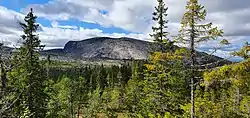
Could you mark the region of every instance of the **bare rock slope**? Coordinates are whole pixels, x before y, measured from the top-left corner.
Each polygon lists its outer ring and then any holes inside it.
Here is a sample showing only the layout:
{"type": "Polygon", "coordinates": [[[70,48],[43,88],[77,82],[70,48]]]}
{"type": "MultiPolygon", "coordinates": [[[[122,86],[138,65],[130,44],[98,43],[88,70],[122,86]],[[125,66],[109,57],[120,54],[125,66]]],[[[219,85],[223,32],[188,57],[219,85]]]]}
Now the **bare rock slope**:
{"type": "Polygon", "coordinates": [[[127,38],[119,38],[99,37],[95,37],[97,38],[93,38],[80,41],[69,41],[62,50],[58,49],[54,50],[50,50],[46,51],[48,53],[59,54],[79,59],[82,58],[86,58],[111,59],[118,59],[116,60],[123,59],[146,59],[148,55],[148,53],[151,49],[150,43],[148,42],[135,39],[127,38]]]}
{"type": "MultiPolygon", "coordinates": [[[[153,49],[160,49],[158,48],[160,47],[155,44],[149,42],[136,39],[129,38],[123,37],[125,38],[120,38],[100,37],[97,37],[93,38],[87,39],[80,41],[69,41],[65,46],[63,49],[56,49],[44,51],[43,54],[48,55],[48,54],[53,56],[57,58],[57,60],[64,60],[66,56],[67,57],[73,59],[81,60],[88,59],[88,60],[103,59],[119,60],[128,59],[147,59],[149,52],[153,49]]],[[[206,53],[202,52],[198,52],[198,57],[206,57],[204,58],[198,58],[199,62],[204,64],[205,63],[215,62],[219,60],[223,60],[223,58],[211,55],[207,55],[206,53]]],[[[230,63],[230,61],[224,60],[218,65],[222,65],[226,63],[230,63]]]]}

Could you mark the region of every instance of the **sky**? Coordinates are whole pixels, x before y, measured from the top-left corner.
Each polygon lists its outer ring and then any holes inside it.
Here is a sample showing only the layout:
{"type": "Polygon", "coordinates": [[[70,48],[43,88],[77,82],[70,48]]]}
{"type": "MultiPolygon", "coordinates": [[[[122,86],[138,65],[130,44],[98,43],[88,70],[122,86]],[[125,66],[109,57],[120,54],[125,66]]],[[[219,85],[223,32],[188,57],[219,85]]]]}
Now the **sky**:
{"type": "MultiPolygon", "coordinates": [[[[87,38],[104,36],[113,37],[127,37],[136,38],[141,40],[152,41],[149,35],[152,32],[151,27],[155,24],[152,20],[152,13],[156,4],[157,6],[157,0],[0,0],[0,41],[9,46],[15,46],[20,44],[20,35],[22,34],[22,30],[18,24],[19,21],[23,22],[24,16],[29,12],[30,8],[33,8],[35,15],[38,16],[37,22],[39,23],[40,27],[38,33],[42,43],[46,45],[47,49],[63,47],[69,40],[83,40],[87,38]]],[[[215,55],[226,58],[230,56],[229,53],[240,49],[246,41],[250,41],[250,0],[200,0],[200,4],[204,5],[208,12],[206,22],[213,22],[213,24],[224,31],[224,38],[228,40],[231,44],[230,45],[219,48],[215,55]]],[[[168,31],[172,35],[176,35],[180,27],[180,21],[185,11],[185,6],[188,0],[165,0],[166,5],[169,7],[168,14],[169,26],[168,31]]],[[[199,50],[209,52],[219,45],[219,41],[210,41],[201,44],[197,47],[199,50]]]]}

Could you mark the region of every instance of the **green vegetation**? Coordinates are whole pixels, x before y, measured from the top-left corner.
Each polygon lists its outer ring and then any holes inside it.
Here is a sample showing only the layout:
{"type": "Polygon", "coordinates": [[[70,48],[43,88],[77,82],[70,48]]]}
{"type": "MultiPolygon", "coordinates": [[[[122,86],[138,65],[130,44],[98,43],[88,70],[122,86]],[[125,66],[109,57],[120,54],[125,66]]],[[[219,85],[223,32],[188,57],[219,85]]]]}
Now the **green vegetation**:
{"type": "MultiPolygon", "coordinates": [[[[39,60],[39,52],[43,47],[36,32],[38,28],[33,11],[31,10],[24,19],[25,23],[20,23],[24,34],[21,36],[23,40],[23,44],[16,54],[15,53],[9,63],[3,60],[0,54],[1,79],[0,92],[0,117],[37,118],[109,118],[192,118],[250,118],[250,63],[249,46],[248,42],[239,52],[234,52],[233,55],[240,56],[244,58],[242,62],[220,67],[208,67],[200,64],[197,55],[195,48],[200,42],[222,38],[223,32],[212,25],[212,23],[202,24],[206,16],[206,11],[203,5],[199,5],[198,0],[189,0],[186,7],[186,11],[181,22],[182,27],[179,34],[174,41],[169,39],[169,34],[166,30],[168,21],[165,17],[167,16],[167,7],[162,0],[158,0],[158,4],[153,15],[153,20],[157,23],[157,27],[153,27],[154,32],[151,36],[153,37],[155,42],[161,45],[161,50],[157,52],[152,52],[147,61],[137,60],[133,60],[125,62],[119,65],[93,65],[80,64],[76,62],[60,62],[51,60],[49,55],[47,60],[39,60]],[[179,43],[188,44],[189,48],[172,48],[176,42],[179,43]]],[[[230,44],[227,40],[223,39],[221,43],[226,44],[230,44]]]]}
{"type": "Polygon", "coordinates": [[[198,64],[195,48],[200,42],[204,42],[210,40],[215,40],[222,36],[222,30],[218,30],[217,27],[212,27],[212,23],[202,24],[202,21],[204,21],[206,17],[207,12],[206,12],[205,8],[198,3],[198,0],[190,0],[187,4],[186,8],[186,12],[183,17],[181,23],[181,27],[180,34],[178,38],[178,41],[182,43],[190,45],[189,46],[188,57],[191,63],[190,66],[191,66],[190,71],[191,71],[190,75],[190,79],[191,93],[190,92],[191,98],[191,118],[195,118],[195,97],[194,93],[195,89],[195,83],[201,80],[197,80],[196,78],[200,78],[198,70],[199,68],[199,62],[198,64]]]}

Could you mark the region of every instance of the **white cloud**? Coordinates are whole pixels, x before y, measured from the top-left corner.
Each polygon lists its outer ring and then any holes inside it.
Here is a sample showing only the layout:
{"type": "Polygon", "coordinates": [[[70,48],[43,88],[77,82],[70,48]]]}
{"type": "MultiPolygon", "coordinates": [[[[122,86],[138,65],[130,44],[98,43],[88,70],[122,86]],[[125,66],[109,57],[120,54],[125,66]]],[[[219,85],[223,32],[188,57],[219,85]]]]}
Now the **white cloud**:
{"type": "MultiPolygon", "coordinates": [[[[52,21],[52,28],[44,27],[41,33],[47,43],[51,46],[63,43],[69,40],[79,40],[95,36],[112,36],[116,37],[123,36],[138,38],[148,40],[148,33],[151,33],[152,17],[153,8],[156,4],[156,0],[52,0],[45,4],[37,4],[29,5],[21,11],[26,14],[30,7],[33,7],[37,16],[46,18],[52,21]],[[77,28],[77,26],[62,26],[56,22],[59,20],[67,20],[69,19],[75,19],[86,22],[97,23],[104,27],[109,27],[113,26],[134,32],[140,32],[143,34],[120,34],[116,33],[110,34],[106,34],[97,29],[91,29],[77,28]],[[106,11],[105,15],[99,11],[106,11]]],[[[240,2],[236,0],[200,0],[200,3],[205,6],[208,12],[207,17],[207,21],[211,21],[220,28],[224,29],[225,37],[232,43],[231,48],[227,47],[227,50],[239,49],[245,41],[250,41],[250,13],[249,0],[241,0],[240,2]]],[[[185,10],[185,7],[187,0],[164,0],[169,7],[168,14],[169,24],[169,31],[172,35],[177,33],[180,27],[180,20],[185,10]]],[[[0,25],[4,23],[4,27],[0,28],[0,33],[6,34],[16,32],[16,25],[12,26],[14,20],[0,19],[0,25]]],[[[201,44],[200,48],[206,49],[219,43],[218,40],[201,44]]],[[[2,7],[0,11],[7,11],[2,7]]],[[[15,17],[15,12],[14,14],[8,13],[15,17]]],[[[22,14],[16,13],[22,16],[22,14]]],[[[12,17],[11,19],[16,19],[12,17]]]]}
{"type": "Polygon", "coordinates": [[[52,21],[51,24],[51,25],[53,28],[57,28],[70,29],[77,29],[78,27],[77,26],[65,25],[58,25],[60,24],[56,21],[52,21]]]}
{"type": "Polygon", "coordinates": [[[6,45],[11,46],[15,46],[18,41],[21,34],[21,30],[22,30],[18,23],[20,20],[22,23],[24,17],[25,16],[12,10],[10,10],[4,7],[0,6],[0,41],[4,43],[6,45]],[[14,42],[16,43],[13,43],[14,42]]]}
{"type": "Polygon", "coordinates": [[[147,2],[144,0],[108,0],[104,2],[103,0],[86,0],[82,1],[78,0],[54,0],[42,5],[38,4],[30,5],[25,9],[24,8],[22,12],[27,13],[30,7],[33,7],[37,15],[41,17],[44,17],[51,20],[67,20],[71,18],[77,19],[81,21],[88,21],[97,23],[107,27],[113,26],[136,32],[142,32],[149,27],[150,23],[146,22],[151,20],[151,13],[153,9],[154,0],[147,0],[147,2]],[[105,14],[100,13],[101,10],[107,11],[109,13],[105,14]]]}
{"type": "MultiPolygon", "coordinates": [[[[148,37],[147,35],[141,34],[129,33],[131,34],[117,33],[103,33],[103,31],[99,29],[89,29],[81,27],[75,26],[65,25],[61,25],[56,21],[52,21],[51,23],[52,27],[46,27],[41,24],[40,25],[40,29],[42,29],[38,32],[40,40],[48,47],[45,48],[49,49],[55,47],[63,47],[68,41],[73,40],[83,40],[88,38],[97,37],[128,37],[140,39],[145,39],[145,41],[148,37]]],[[[19,13],[9,9],[0,6],[0,42],[2,42],[6,45],[11,47],[20,45],[20,35],[22,35],[22,30],[18,23],[18,21],[19,21],[23,22],[24,14],[19,13]]]]}
{"type": "MultiPolygon", "coordinates": [[[[49,19],[60,20],[74,18],[83,21],[87,21],[101,24],[103,26],[108,27],[113,26],[125,29],[130,31],[137,32],[147,32],[150,28],[152,24],[151,20],[153,8],[156,4],[156,0],[92,0],[53,0],[46,4],[40,5],[29,5],[26,9],[30,7],[34,7],[36,12],[39,16],[48,18],[49,19]],[[102,10],[107,11],[107,14],[103,14],[98,11],[102,10]]],[[[215,0],[217,1],[200,0],[200,3],[204,5],[207,9],[208,13],[208,20],[213,22],[225,30],[225,35],[234,36],[249,35],[250,28],[245,26],[245,24],[249,24],[250,22],[248,19],[250,18],[250,7],[248,6],[249,0],[241,0],[241,2],[233,0],[215,0]]],[[[168,19],[170,20],[170,32],[176,32],[175,30],[173,31],[171,29],[175,29],[178,27],[173,27],[172,23],[173,24],[179,23],[182,16],[185,10],[185,7],[187,0],[164,0],[169,8],[168,12],[169,14],[168,19]]]]}
{"type": "Polygon", "coordinates": [[[103,33],[103,31],[98,29],[88,29],[81,27],[80,26],[79,30],[69,29],[64,29],[57,27],[42,27],[43,31],[41,32],[39,32],[40,39],[41,39],[43,44],[44,44],[48,47],[63,47],[68,41],[73,40],[77,41],[82,40],[89,38],[98,37],[115,37],[113,38],[127,37],[139,39],[148,39],[148,36],[143,34],[138,34],[132,33],[128,34],[120,33],[114,33],[106,34],[108,33],[103,33]]]}
{"type": "MultiPolygon", "coordinates": [[[[30,7],[34,7],[38,16],[44,17],[48,19],[59,20],[77,19],[81,21],[89,22],[93,23],[97,23],[105,27],[109,27],[113,26],[134,32],[139,32],[147,34],[151,32],[152,20],[151,22],[152,16],[153,8],[156,4],[156,0],[97,0],[53,0],[46,4],[40,5],[29,5],[24,12],[30,7]],[[99,11],[107,11],[107,14],[103,14],[99,11]]],[[[250,24],[249,17],[250,19],[250,6],[244,5],[250,2],[247,0],[243,0],[240,2],[233,0],[220,0],[214,1],[200,0],[200,3],[204,5],[207,8],[208,14],[207,20],[212,22],[221,28],[223,28],[226,36],[245,36],[249,35],[250,29],[246,24],[250,24]]],[[[175,34],[178,32],[180,20],[185,10],[185,7],[187,0],[166,0],[165,3],[169,8],[168,12],[169,14],[168,18],[170,22],[169,25],[169,31],[171,34],[175,34]]]]}

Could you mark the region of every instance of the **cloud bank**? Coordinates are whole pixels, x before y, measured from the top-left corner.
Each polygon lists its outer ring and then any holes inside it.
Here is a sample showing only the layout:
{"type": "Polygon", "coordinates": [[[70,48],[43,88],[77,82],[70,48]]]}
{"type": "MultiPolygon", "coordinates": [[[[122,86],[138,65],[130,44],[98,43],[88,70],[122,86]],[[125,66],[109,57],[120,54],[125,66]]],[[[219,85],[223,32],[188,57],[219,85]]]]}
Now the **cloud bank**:
{"type": "MultiPolygon", "coordinates": [[[[42,4],[30,4],[23,8],[19,12],[0,6],[0,37],[6,44],[12,44],[18,40],[18,38],[22,32],[16,21],[21,21],[24,16],[29,10],[32,7],[39,18],[43,18],[49,20],[52,26],[44,26],[41,24],[40,38],[44,44],[45,44],[49,47],[62,47],[68,40],[82,40],[88,38],[97,36],[126,37],[138,38],[142,40],[151,40],[148,34],[152,32],[150,27],[153,25],[152,18],[152,13],[156,4],[156,0],[50,0],[49,2],[42,4]],[[123,29],[131,33],[106,33],[102,30],[97,28],[91,28],[75,25],[60,25],[60,21],[67,21],[72,19],[82,22],[94,23],[106,28],[114,27],[123,29]]],[[[235,0],[218,0],[214,1],[210,0],[200,0],[200,4],[204,5],[208,12],[207,16],[207,20],[212,22],[224,31],[224,38],[228,39],[233,44],[224,47],[218,51],[217,55],[225,54],[231,51],[238,50],[246,41],[250,41],[250,0],[241,0],[240,2],[235,0]]],[[[169,27],[169,32],[173,35],[177,33],[180,27],[180,21],[185,10],[185,7],[187,0],[166,0],[165,3],[169,7],[167,19],[170,21],[168,25],[169,27]]],[[[218,41],[212,41],[201,44],[199,48],[201,50],[207,51],[216,44],[218,44],[218,41]]]]}

